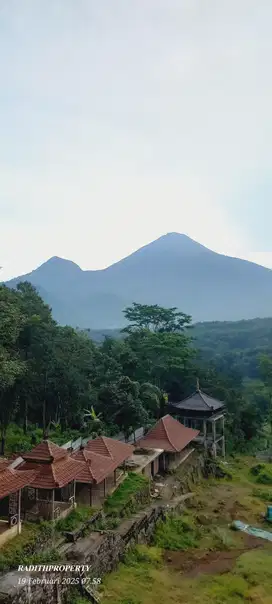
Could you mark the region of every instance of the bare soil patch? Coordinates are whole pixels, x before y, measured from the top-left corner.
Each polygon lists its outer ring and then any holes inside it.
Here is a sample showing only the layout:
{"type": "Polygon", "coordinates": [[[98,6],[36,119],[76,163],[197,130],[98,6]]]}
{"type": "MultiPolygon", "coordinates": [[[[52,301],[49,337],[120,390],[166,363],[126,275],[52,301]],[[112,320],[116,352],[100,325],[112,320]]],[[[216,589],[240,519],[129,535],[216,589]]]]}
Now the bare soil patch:
{"type": "Polygon", "coordinates": [[[166,564],[174,569],[183,573],[188,577],[195,577],[200,574],[222,574],[230,571],[235,564],[236,560],[244,553],[249,550],[263,548],[265,545],[263,540],[252,537],[248,535],[244,535],[244,544],[243,548],[220,551],[212,551],[202,550],[181,552],[177,551],[169,551],[165,552],[164,557],[166,564]]]}

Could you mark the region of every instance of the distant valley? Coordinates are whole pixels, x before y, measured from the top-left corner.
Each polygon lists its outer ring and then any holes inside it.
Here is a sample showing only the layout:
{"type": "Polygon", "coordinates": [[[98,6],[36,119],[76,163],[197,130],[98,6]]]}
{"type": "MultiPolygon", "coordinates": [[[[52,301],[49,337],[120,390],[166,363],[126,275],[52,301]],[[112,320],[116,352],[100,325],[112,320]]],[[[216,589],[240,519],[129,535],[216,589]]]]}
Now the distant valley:
{"type": "Polygon", "coordinates": [[[57,257],[52,258],[30,273],[9,281],[7,285],[14,288],[19,281],[28,281],[35,285],[42,297],[52,308],[55,319],[62,324],[69,324],[75,327],[97,330],[118,329],[124,325],[123,309],[134,301],[141,303],[156,304],[166,307],[176,307],[192,316],[194,322],[205,321],[233,321],[258,317],[262,318],[271,316],[272,306],[272,270],[247,261],[217,254],[186,236],[178,233],[169,233],[107,268],[102,270],[83,270],[74,262],[57,257]]]}

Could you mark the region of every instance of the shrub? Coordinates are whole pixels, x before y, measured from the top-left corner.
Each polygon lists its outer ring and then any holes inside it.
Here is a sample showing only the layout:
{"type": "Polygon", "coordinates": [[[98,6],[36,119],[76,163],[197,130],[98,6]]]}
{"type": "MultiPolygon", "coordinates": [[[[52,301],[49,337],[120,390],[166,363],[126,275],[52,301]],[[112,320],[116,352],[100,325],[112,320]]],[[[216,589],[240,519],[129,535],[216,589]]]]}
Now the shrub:
{"type": "Polygon", "coordinates": [[[263,464],[258,464],[252,467],[250,471],[251,474],[255,476],[258,476],[265,467],[265,464],[261,463],[263,464]]]}
{"type": "Polygon", "coordinates": [[[78,528],[82,524],[87,521],[93,516],[96,511],[95,509],[88,506],[78,506],[77,508],[73,509],[69,515],[66,518],[58,520],[55,526],[56,530],[60,532],[66,532],[72,531],[78,528]]]}
{"type": "Polygon", "coordinates": [[[185,516],[172,517],[168,517],[165,522],[161,521],[158,522],[154,536],[154,544],[158,547],[168,550],[185,550],[189,548],[193,548],[197,546],[198,540],[200,533],[196,527],[192,519],[184,515],[185,516]]]}
{"type": "Polygon", "coordinates": [[[104,508],[107,513],[111,515],[115,515],[119,514],[126,509],[132,512],[136,511],[138,502],[138,506],[141,499],[147,500],[149,493],[148,487],[149,483],[148,479],[143,475],[130,472],[123,482],[120,485],[105,501],[104,508]]]}
{"type": "Polygon", "coordinates": [[[262,484],[272,485],[272,465],[271,467],[267,466],[265,466],[260,472],[256,479],[256,482],[262,484]]]}
{"type": "Polygon", "coordinates": [[[144,563],[146,562],[156,566],[161,563],[162,559],[162,554],[161,549],[154,547],[149,547],[146,545],[138,545],[134,548],[129,550],[126,555],[124,560],[124,564],[128,566],[134,566],[140,563],[144,563]]]}
{"type": "Polygon", "coordinates": [[[254,488],[252,492],[252,494],[253,496],[263,500],[263,501],[272,502],[272,492],[264,491],[260,489],[254,488]]]}
{"type": "MultiPolygon", "coordinates": [[[[24,523],[21,534],[17,536],[2,547],[0,551],[0,571],[4,571],[10,569],[15,568],[20,564],[31,564],[38,556],[41,558],[46,554],[40,551],[45,544],[51,542],[54,528],[52,524],[48,522],[43,522],[39,524],[32,524],[24,523]]],[[[51,555],[53,555],[53,550],[51,550],[51,555]]]]}

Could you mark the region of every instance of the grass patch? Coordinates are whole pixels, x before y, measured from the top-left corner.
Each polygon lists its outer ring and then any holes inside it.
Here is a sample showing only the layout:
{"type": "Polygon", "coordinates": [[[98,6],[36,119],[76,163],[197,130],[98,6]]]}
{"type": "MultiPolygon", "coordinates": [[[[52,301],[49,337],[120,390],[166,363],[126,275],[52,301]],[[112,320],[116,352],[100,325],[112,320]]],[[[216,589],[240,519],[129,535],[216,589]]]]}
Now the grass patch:
{"type": "Polygon", "coordinates": [[[257,483],[267,485],[272,485],[272,465],[270,464],[261,463],[256,465],[251,468],[250,473],[254,476],[257,483]]]}
{"type": "MultiPolygon", "coordinates": [[[[245,542],[243,533],[230,533],[228,526],[235,516],[257,527],[261,521],[260,515],[264,508],[264,497],[259,497],[255,475],[249,470],[256,465],[256,458],[248,456],[229,460],[228,467],[232,475],[232,481],[210,478],[194,488],[197,493],[188,512],[181,517],[169,517],[165,523],[158,524],[154,540],[154,548],[140,546],[128,553],[123,564],[113,573],[103,579],[103,604],[152,604],[159,602],[166,604],[240,604],[250,602],[256,604],[272,604],[272,550],[269,544],[261,550],[253,550],[241,555],[234,561],[232,570],[220,575],[215,570],[213,574],[202,574],[191,578],[164,561],[168,556],[163,557],[163,551],[168,549],[186,551],[181,557],[181,563],[187,555],[196,561],[196,567],[204,551],[213,550],[243,550],[245,542]],[[200,512],[207,517],[207,522],[198,521],[197,516],[200,512]]],[[[269,488],[264,486],[260,492],[268,492],[269,488]]],[[[174,558],[178,560],[178,552],[174,558]]]]}
{"type": "Polygon", "coordinates": [[[103,531],[107,531],[116,529],[119,525],[120,523],[120,519],[114,516],[113,517],[109,516],[109,517],[102,518],[96,522],[95,523],[94,528],[97,530],[103,531]]]}
{"type": "Polygon", "coordinates": [[[78,528],[83,524],[89,520],[96,513],[95,509],[88,506],[78,506],[72,510],[70,514],[63,519],[57,520],[55,527],[57,531],[62,533],[67,531],[67,532],[76,530],[78,528]]]}
{"type": "MultiPolygon", "coordinates": [[[[52,544],[53,526],[50,522],[43,522],[39,524],[25,523],[23,525],[21,534],[5,544],[0,550],[0,571],[5,571],[16,567],[20,564],[26,564],[37,563],[47,561],[47,552],[39,551],[46,542],[52,544]]],[[[48,554],[49,558],[48,561],[57,559],[55,550],[52,548],[48,554]]]]}
{"type": "Polygon", "coordinates": [[[128,551],[125,557],[124,564],[128,566],[137,566],[142,563],[149,563],[156,566],[162,563],[162,550],[157,547],[150,547],[146,545],[137,545],[136,547],[128,551]]]}
{"type": "Polygon", "coordinates": [[[141,555],[141,545],[135,559],[130,565],[121,564],[118,570],[104,579],[103,586],[103,604],[153,604],[158,601],[164,604],[174,604],[178,602],[185,604],[241,604],[247,601],[257,604],[270,604],[272,589],[272,552],[267,550],[249,552],[239,557],[232,571],[221,575],[200,575],[191,579],[160,564],[156,553],[154,562],[148,555],[144,560],[145,554],[141,555]]]}
{"type": "Polygon", "coordinates": [[[169,516],[165,522],[162,521],[158,522],[154,536],[154,545],[165,550],[180,550],[182,551],[187,549],[196,547],[200,536],[200,531],[196,526],[193,520],[190,516],[184,515],[182,516],[169,516]]]}
{"type": "Polygon", "coordinates": [[[86,598],[81,595],[79,595],[78,591],[75,589],[71,589],[68,594],[67,593],[64,597],[64,603],[67,604],[90,604],[90,600],[86,598]]]}
{"type": "Polygon", "coordinates": [[[254,488],[252,492],[252,495],[264,501],[268,502],[272,502],[272,493],[271,489],[268,491],[263,490],[259,488],[254,488]]]}
{"type": "Polygon", "coordinates": [[[146,503],[148,496],[148,487],[149,481],[145,476],[131,472],[113,493],[106,500],[104,504],[104,509],[107,514],[116,515],[120,514],[125,508],[132,512],[136,511],[137,507],[140,503],[142,495],[146,503]]]}

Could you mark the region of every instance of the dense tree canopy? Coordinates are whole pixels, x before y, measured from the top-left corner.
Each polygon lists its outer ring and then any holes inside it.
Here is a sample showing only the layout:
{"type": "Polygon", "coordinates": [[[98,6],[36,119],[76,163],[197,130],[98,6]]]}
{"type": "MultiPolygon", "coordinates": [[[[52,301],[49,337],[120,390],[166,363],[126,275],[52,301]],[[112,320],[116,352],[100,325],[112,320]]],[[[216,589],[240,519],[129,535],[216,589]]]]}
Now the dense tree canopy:
{"type": "MultiPolygon", "coordinates": [[[[191,393],[199,377],[202,389],[226,402],[228,410],[229,445],[242,448],[261,437],[265,425],[272,427],[272,361],[268,354],[258,357],[254,379],[250,376],[246,379],[239,367],[239,357],[227,350],[217,355],[199,353],[191,324],[191,318],[174,308],[166,309],[156,306],[135,304],[124,311],[129,323],[121,338],[107,337],[100,343],[93,342],[89,335],[67,326],[63,328],[53,320],[50,309],[30,283],[20,283],[15,291],[0,285],[0,426],[2,453],[5,449],[7,436],[15,430],[13,449],[29,448],[37,439],[48,436],[60,442],[79,435],[104,434],[113,435],[122,431],[126,437],[139,427],[147,427],[165,412],[167,399],[177,401],[191,393]]],[[[9,435],[8,448],[13,439],[9,435]]]]}

